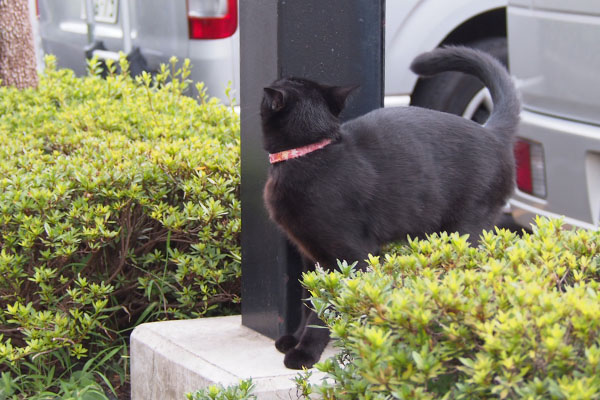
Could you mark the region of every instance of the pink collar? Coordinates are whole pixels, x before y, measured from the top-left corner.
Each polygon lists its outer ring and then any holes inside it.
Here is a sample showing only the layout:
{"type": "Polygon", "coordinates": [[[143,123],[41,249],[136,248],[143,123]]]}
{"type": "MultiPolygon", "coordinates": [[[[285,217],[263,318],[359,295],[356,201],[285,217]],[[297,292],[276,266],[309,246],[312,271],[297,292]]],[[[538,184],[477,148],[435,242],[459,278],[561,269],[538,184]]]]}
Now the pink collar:
{"type": "Polygon", "coordinates": [[[325,139],[318,142],[297,148],[283,151],[277,153],[269,154],[269,160],[271,164],[299,157],[320,149],[330,144],[332,139],[325,139]]]}

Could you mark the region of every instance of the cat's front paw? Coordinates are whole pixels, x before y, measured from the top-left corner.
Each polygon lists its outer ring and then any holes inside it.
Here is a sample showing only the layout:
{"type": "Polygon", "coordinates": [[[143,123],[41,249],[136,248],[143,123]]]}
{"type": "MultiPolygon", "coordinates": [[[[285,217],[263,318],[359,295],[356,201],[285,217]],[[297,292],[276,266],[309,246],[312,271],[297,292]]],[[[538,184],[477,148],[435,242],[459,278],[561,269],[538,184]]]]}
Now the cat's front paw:
{"type": "Polygon", "coordinates": [[[319,360],[315,356],[305,351],[294,348],[288,351],[285,356],[284,360],[284,364],[287,368],[299,370],[305,368],[310,368],[319,360]]]}
{"type": "Polygon", "coordinates": [[[275,343],[275,347],[281,352],[285,354],[286,353],[291,349],[295,347],[298,342],[298,340],[292,335],[284,335],[277,339],[275,343]]]}

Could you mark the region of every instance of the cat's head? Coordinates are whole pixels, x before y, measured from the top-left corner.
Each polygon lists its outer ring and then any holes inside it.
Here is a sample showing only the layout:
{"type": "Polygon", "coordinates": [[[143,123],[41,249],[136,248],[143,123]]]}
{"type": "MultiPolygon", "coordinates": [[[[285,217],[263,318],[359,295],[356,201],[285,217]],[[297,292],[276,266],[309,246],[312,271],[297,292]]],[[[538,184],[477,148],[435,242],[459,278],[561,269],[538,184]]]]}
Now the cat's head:
{"type": "Polygon", "coordinates": [[[339,115],[343,109],[348,96],[357,86],[341,87],[323,85],[303,78],[283,78],[274,82],[269,86],[264,88],[261,110],[265,149],[271,153],[310,144],[325,138],[336,139],[339,135],[339,115]]]}

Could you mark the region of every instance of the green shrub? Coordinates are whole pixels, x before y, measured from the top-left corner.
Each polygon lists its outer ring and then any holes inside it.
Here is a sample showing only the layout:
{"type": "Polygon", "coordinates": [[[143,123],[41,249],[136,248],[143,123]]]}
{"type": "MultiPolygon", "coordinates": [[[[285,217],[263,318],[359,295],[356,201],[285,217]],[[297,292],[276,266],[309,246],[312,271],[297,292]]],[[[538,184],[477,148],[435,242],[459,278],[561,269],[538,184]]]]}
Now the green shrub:
{"type": "Polygon", "coordinates": [[[144,74],[136,79],[129,78],[127,62],[122,57],[118,74],[116,65],[109,62],[107,79],[99,77],[99,63],[91,61],[89,77],[76,78],[70,70],[56,70],[53,58],[49,58],[37,89],[20,90],[0,87],[0,295],[0,396],[30,396],[42,390],[67,396],[74,379],[82,378],[91,392],[100,384],[107,390],[127,390],[127,335],[136,324],[153,320],[196,317],[211,313],[229,313],[239,300],[240,255],[239,146],[239,119],[235,112],[207,96],[199,84],[200,102],[183,95],[188,86],[189,62],[176,70],[176,59],[153,77],[144,74]]]}
{"type": "Polygon", "coordinates": [[[331,380],[316,390],[326,399],[439,399],[599,399],[600,393],[600,232],[562,230],[560,221],[538,220],[532,234],[524,234],[522,238],[510,232],[484,233],[482,242],[477,248],[469,247],[464,237],[444,234],[431,236],[428,240],[412,240],[407,246],[394,248],[387,256],[369,258],[369,272],[360,272],[342,263],[339,271],[327,273],[319,271],[305,275],[304,284],[312,293],[314,306],[329,326],[341,349],[339,356],[319,363],[318,369],[327,372],[331,380]]]}
{"type": "Polygon", "coordinates": [[[200,390],[186,395],[186,400],[255,400],[256,396],[252,393],[254,386],[251,379],[240,381],[238,384],[225,387],[221,385],[211,385],[206,388],[200,390]]]}

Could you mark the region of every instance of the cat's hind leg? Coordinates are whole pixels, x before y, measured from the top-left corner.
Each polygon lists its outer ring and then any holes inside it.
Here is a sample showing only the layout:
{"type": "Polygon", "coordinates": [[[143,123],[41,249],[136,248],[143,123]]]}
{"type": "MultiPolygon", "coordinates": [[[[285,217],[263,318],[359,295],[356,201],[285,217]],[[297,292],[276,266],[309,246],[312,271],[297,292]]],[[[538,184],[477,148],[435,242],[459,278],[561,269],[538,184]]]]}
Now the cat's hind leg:
{"type": "Polygon", "coordinates": [[[275,346],[277,350],[284,354],[297,345],[298,341],[298,339],[292,334],[285,334],[277,339],[275,342],[275,346]]]}
{"type": "Polygon", "coordinates": [[[304,330],[297,345],[286,353],[284,360],[284,364],[287,368],[294,369],[310,368],[319,360],[324,349],[329,341],[330,335],[328,327],[320,319],[314,311],[310,310],[306,322],[304,330]]]}
{"type": "Polygon", "coordinates": [[[312,311],[306,303],[305,305],[305,300],[309,298],[310,296],[307,289],[303,288],[302,292],[301,313],[301,320],[297,328],[293,334],[286,334],[278,338],[275,343],[275,347],[281,352],[285,354],[291,349],[297,345],[301,336],[305,329],[308,318],[309,315],[312,311]]]}
{"type": "MultiPolygon", "coordinates": [[[[287,351],[283,362],[287,368],[294,369],[310,368],[319,360],[323,351],[327,345],[330,339],[330,333],[329,329],[313,310],[307,308],[306,321],[302,325],[304,328],[300,335],[296,336],[299,340],[295,347],[287,351]]],[[[357,241],[347,240],[345,241],[340,238],[337,243],[331,243],[330,245],[338,250],[340,254],[344,254],[349,262],[358,261],[359,268],[363,269],[367,265],[364,261],[369,253],[374,254],[378,253],[378,248],[375,244],[369,245],[357,241]],[[355,244],[355,247],[347,247],[348,244],[355,244]]],[[[332,270],[336,268],[337,264],[337,259],[331,256],[321,258],[325,262],[319,263],[327,270],[332,270]]],[[[309,297],[307,291],[306,300],[309,297]]]]}
{"type": "MultiPolygon", "coordinates": [[[[277,350],[285,354],[286,353],[297,345],[301,336],[305,329],[307,319],[311,311],[309,307],[303,302],[310,297],[309,291],[302,287],[302,300],[299,305],[301,308],[300,312],[301,318],[299,325],[293,333],[284,334],[275,341],[275,346],[277,350]]],[[[302,258],[303,272],[314,270],[315,262],[304,256],[302,258]]]]}

